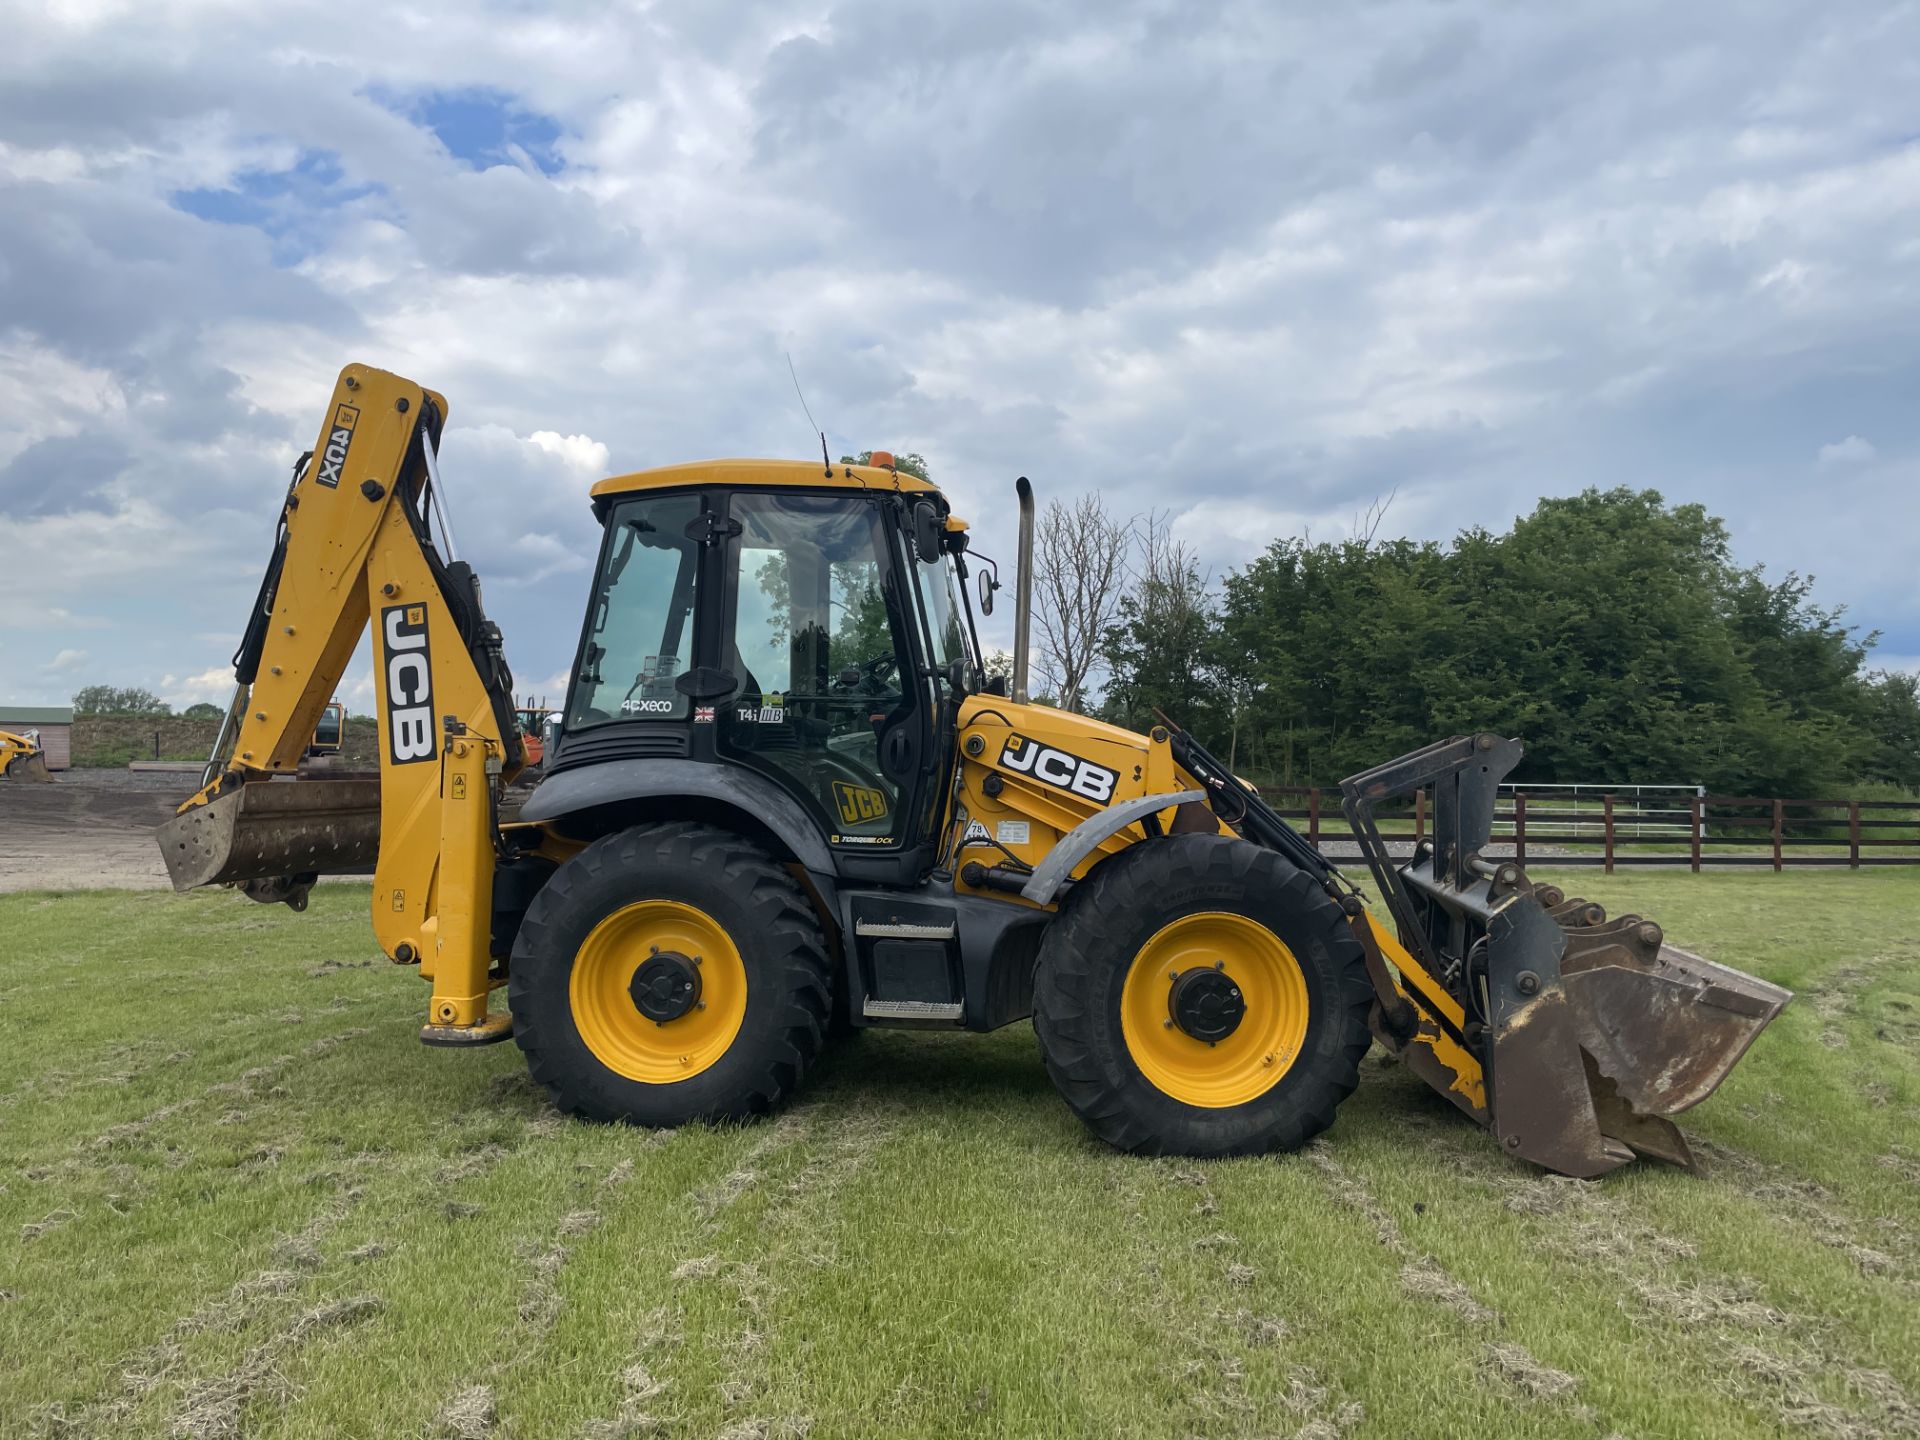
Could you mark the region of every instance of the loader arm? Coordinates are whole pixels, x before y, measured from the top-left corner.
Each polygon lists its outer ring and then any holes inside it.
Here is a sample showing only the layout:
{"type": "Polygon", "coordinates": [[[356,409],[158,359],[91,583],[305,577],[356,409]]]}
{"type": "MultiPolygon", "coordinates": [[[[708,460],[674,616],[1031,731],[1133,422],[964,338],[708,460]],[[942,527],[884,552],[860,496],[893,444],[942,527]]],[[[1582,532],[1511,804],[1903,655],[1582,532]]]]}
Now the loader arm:
{"type": "Polygon", "coordinates": [[[202,786],[158,836],[176,889],[231,883],[258,900],[283,900],[299,910],[319,874],[374,871],[373,924],[382,951],[434,981],[430,1029],[450,1041],[505,1037],[506,1016],[487,1021],[490,915],[500,789],[522,766],[522,751],[499,631],[485,618],[472,569],[436,547],[429,528],[445,399],[399,376],[355,364],[341,371],[310,462],[298,465],[285,499],[274,549],[235,662],[237,692],[202,786]],[[295,778],[300,758],[371,620],[380,753],[378,780],[295,778]]]}

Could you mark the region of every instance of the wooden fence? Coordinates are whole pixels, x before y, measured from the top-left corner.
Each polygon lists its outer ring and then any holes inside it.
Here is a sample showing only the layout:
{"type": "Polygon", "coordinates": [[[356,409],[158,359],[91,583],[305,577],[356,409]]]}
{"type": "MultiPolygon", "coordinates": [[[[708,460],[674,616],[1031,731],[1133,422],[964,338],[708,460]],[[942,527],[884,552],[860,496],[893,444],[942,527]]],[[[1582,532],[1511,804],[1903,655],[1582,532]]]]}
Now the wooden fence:
{"type": "MultiPolygon", "coordinates": [[[[1617,865],[1687,866],[1693,872],[1717,866],[1848,866],[1920,865],[1920,801],[1874,800],[1815,800],[1697,795],[1686,797],[1685,819],[1648,828],[1637,824],[1640,812],[1603,793],[1597,810],[1572,819],[1553,806],[1560,797],[1518,790],[1501,796],[1491,849],[1511,848],[1516,860],[1551,866],[1601,865],[1610,874],[1617,865]]],[[[1335,789],[1263,786],[1261,795],[1318,847],[1351,839],[1335,789]]],[[[1421,790],[1404,812],[1379,816],[1382,833],[1389,841],[1416,842],[1430,834],[1427,795],[1421,790]]]]}

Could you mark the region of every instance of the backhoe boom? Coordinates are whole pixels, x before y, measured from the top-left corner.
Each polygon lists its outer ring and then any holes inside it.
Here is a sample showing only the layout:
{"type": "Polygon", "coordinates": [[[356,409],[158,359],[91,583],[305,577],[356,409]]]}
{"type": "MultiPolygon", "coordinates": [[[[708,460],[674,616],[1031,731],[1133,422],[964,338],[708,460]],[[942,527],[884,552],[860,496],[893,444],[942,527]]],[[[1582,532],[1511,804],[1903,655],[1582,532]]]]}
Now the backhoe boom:
{"type": "Polygon", "coordinates": [[[384,953],[435,981],[428,1038],[447,1043],[505,1037],[506,1016],[487,1021],[491,896],[499,791],[522,764],[509,673],[470,568],[438,551],[428,527],[434,452],[447,409],[442,396],[388,373],[357,365],[341,371],[315,448],[296,469],[283,506],[276,545],[235,663],[238,689],[204,786],[165,828],[160,839],[176,888],[231,882],[260,900],[283,900],[300,909],[317,875],[374,868],[374,929],[384,953]],[[380,746],[379,779],[295,779],[300,757],[371,619],[380,746]]]}

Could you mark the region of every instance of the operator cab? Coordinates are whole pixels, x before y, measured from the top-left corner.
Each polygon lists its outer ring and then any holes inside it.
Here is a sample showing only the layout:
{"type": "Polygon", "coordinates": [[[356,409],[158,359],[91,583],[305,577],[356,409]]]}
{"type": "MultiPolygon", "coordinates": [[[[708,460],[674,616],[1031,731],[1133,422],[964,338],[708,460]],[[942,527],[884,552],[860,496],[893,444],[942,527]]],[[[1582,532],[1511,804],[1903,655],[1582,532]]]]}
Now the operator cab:
{"type": "Polygon", "coordinates": [[[724,461],[654,470],[601,483],[593,494],[606,531],[558,743],[548,773],[613,759],[680,758],[754,770],[799,802],[829,845],[841,874],[905,876],[926,870],[952,758],[955,707],[979,682],[978,648],[964,583],[966,531],[931,485],[888,468],[791,462],[724,461]]]}

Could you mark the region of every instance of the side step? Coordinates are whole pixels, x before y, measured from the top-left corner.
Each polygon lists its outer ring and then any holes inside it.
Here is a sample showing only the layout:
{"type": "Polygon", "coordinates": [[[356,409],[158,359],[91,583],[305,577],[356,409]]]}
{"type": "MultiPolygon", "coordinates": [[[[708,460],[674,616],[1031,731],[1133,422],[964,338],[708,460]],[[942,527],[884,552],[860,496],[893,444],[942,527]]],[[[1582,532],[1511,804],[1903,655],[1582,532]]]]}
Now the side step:
{"type": "Polygon", "coordinates": [[[907,1000],[879,1000],[869,997],[863,1003],[863,1015],[870,1019],[894,1019],[945,1022],[958,1022],[964,1018],[964,1004],[960,1002],[938,1002],[907,1000]]]}
{"type": "Polygon", "coordinates": [[[957,934],[957,926],[952,922],[941,924],[920,924],[900,922],[884,922],[856,921],[855,934],[863,937],[922,940],[950,940],[957,934]]]}

